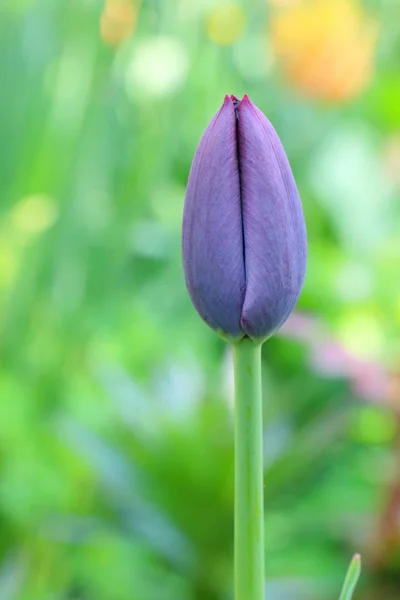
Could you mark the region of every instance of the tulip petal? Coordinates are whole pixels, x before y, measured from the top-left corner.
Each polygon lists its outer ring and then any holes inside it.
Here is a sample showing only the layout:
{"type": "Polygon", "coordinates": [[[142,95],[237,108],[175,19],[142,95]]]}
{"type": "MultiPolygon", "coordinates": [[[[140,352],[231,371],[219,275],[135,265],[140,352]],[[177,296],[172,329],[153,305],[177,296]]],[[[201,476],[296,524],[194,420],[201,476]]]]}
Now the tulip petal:
{"type": "Polygon", "coordinates": [[[238,106],[238,142],[245,255],[246,292],[243,306],[241,323],[243,331],[251,338],[266,338],[281,326],[293,310],[300,293],[305,274],[307,251],[305,224],[300,200],[292,172],[282,145],[272,125],[259,109],[245,96],[238,106]]]}
{"type": "Polygon", "coordinates": [[[231,338],[240,338],[244,335],[241,329],[241,314],[245,291],[245,274],[239,172],[237,150],[235,109],[231,98],[226,95],[224,103],[207,128],[197,149],[189,176],[184,208],[182,250],[186,284],[194,306],[205,321],[214,329],[223,333],[231,338]]]}

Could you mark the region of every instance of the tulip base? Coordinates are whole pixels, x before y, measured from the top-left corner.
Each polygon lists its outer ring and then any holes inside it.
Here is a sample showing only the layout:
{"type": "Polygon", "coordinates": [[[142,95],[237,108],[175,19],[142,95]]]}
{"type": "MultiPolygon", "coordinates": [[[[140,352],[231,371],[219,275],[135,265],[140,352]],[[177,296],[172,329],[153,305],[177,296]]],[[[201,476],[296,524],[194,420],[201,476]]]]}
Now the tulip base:
{"type": "Polygon", "coordinates": [[[233,346],[235,390],[235,557],[234,565],[235,573],[235,600],[264,600],[264,526],[263,503],[263,439],[262,416],[261,359],[261,344],[256,344],[247,337],[233,346]]]}

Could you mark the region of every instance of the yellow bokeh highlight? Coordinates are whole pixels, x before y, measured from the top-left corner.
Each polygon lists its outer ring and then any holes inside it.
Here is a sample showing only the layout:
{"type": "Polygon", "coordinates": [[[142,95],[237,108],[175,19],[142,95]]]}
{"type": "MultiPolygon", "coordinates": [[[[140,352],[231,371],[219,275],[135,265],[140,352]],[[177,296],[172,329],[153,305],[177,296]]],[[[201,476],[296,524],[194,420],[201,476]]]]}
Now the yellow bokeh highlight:
{"type": "Polygon", "coordinates": [[[6,288],[13,282],[19,263],[19,255],[18,250],[13,243],[9,236],[0,235],[0,289],[6,288]]]}
{"type": "Polygon", "coordinates": [[[52,226],[57,218],[57,208],[53,199],[47,195],[41,194],[37,194],[24,198],[18,202],[10,214],[10,223],[17,231],[26,234],[35,234],[40,233],[52,226]]]}
{"type": "Polygon", "coordinates": [[[385,170],[391,184],[395,186],[396,188],[400,187],[400,134],[398,133],[390,137],[387,142],[383,157],[384,165],[385,170]]]}
{"type": "Polygon", "coordinates": [[[384,356],[385,348],[385,333],[381,316],[375,309],[364,309],[358,308],[357,310],[346,312],[341,318],[337,324],[336,329],[337,338],[346,350],[359,359],[368,360],[375,360],[384,356]]]}
{"type": "Polygon", "coordinates": [[[238,41],[243,34],[246,26],[246,15],[243,9],[237,3],[223,3],[210,10],[206,16],[205,26],[207,35],[214,43],[225,46],[231,45],[238,41]]]}
{"type": "Polygon", "coordinates": [[[378,30],[377,24],[369,18],[361,4],[356,0],[303,0],[302,2],[272,11],[270,22],[270,35],[277,62],[288,82],[301,92],[318,99],[333,102],[348,100],[360,94],[367,86],[372,78],[374,67],[374,59],[378,30]]]}
{"type": "Polygon", "coordinates": [[[37,235],[50,228],[55,222],[57,218],[57,207],[55,201],[51,197],[44,194],[34,194],[21,199],[4,217],[0,223],[0,290],[5,289],[11,286],[19,270],[22,257],[27,246],[37,235]]]}
{"type": "Polygon", "coordinates": [[[353,438],[362,443],[373,444],[384,444],[389,443],[395,438],[397,429],[396,419],[392,412],[380,407],[365,407],[358,411],[351,428],[351,433],[353,438]]]}
{"type": "Polygon", "coordinates": [[[300,0],[267,0],[267,4],[274,6],[287,6],[291,5],[298,4],[302,1],[300,0]]]}
{"type": "Polygon", "coordinates": [[[107,0],[102,14],[100,20],[100,34],[103,41],[108,45],[114,47],[119,45],[131,36],[135,27],[137,19],[137,9],[131,0],[107,0]]]}

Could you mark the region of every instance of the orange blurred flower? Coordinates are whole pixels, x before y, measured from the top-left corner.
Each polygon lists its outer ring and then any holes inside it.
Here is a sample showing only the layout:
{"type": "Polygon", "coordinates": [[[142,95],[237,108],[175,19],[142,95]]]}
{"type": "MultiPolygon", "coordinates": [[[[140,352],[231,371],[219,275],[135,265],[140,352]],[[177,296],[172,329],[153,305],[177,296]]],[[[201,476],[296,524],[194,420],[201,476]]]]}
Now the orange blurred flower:
{"type": "Polygon", "coordinates": [[[279,64],[287,80],[303,93],[328,101],[341,101],[349,99],[362,92],[368,84],[373,74],[375,50],[378,30],[376,23],[370,20],[358,0],[305,0],[282,9],[275,9],[271,15],[270,26],[271,41],[279,64]]]}
{"type": "Polygon", "coordinates": [[[111,46],[118,46],[132,34],[137,20],[137,9],[131,0],[107,0],[100,20],[100,31],[101,37],[105,43],[111,46]]]}

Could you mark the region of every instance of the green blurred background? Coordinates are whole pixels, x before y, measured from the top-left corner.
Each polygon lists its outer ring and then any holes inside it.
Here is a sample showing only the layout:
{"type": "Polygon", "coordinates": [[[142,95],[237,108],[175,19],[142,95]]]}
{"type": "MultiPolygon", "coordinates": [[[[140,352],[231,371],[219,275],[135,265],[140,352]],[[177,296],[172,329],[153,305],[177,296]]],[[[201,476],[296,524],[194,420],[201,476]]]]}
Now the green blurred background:
{"type": "Polygon", "coordinates": [[[264,345],[266,592],[267,600],[337,599],[348,561],[356,550],[363,554],[364,572],[356,598],[389,600],[400,597],[400,6],[399,0],[218,1],[196,0],[2,0],[0,8],[0,307],[0,600],[227,600],[232,598],[233,484],[232,379],[230,350],[197,316],[185,291],[180,254],[180,231],[185,184],[198,138],[227,93],[248,94],[274,123],[289,156],[303,200],[309,236],[309,260],[306,284],[296,312],[277,336],[264,345]]]}

